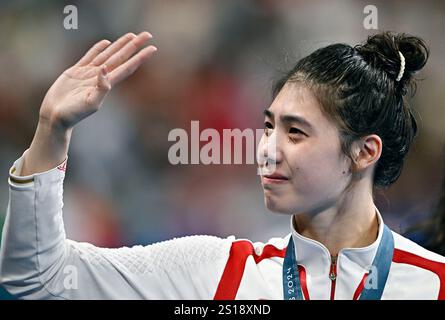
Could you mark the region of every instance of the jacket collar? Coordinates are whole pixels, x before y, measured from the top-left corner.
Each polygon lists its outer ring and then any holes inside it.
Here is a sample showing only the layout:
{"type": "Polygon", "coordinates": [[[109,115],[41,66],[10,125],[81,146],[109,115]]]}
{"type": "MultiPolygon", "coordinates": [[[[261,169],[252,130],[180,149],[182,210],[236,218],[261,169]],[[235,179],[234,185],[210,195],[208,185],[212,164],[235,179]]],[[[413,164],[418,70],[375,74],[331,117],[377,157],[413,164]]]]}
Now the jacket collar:
{"type": "MultiPolygon", "coordinates": [[[[293,222],[293,215],[291,218],[291,225],[292,235],[295,246],[296,253],[298,264],[303,266],[314,276],[328,274],[331,266],[331,256],[327,248],[321,243],[312,239],[303,236],[297,232],[293,222]]],[[[338,255],[338,261],[347,259],[358,267],[359,269],[368,270],[372,263],[381,240],[383,232],[383,220],[377,207],[375,207],[379,225],[378,235],[376,240],[368,246],[360,248],[345,248],[341,249],[338,255]]]]}

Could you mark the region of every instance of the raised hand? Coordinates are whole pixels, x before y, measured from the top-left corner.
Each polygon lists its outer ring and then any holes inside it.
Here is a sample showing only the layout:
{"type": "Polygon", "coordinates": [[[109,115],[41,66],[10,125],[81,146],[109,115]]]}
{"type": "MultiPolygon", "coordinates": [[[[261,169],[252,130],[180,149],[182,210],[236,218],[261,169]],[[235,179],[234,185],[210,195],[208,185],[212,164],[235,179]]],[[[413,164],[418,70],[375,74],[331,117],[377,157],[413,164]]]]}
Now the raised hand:
{"type": "Polygon", "coordinates": [[[147,32],[143,32],[136,36],[132,33],[126,34],[113,43],[106,40],[99,41],[73,66],[65,71],[55,82],[46,94],[40,110],[40,119],[50,122],[54,125],[60,125],[67,129],[72,128],[76,124],[99,109],[106,95],[113,86],[129,76],[158,49],[151,45],[137,52],[152,36],[147,32]]]}
{"type": "Polygon", "coordinates": [[[136,36],[130,32],[111,44],[108,40],[103,40],[95,44],[75,65],[68,69],[56,80],[47,93],[40,109],[39,120],[33,140],[23,159],[21,171],[15,174],[24,176],[48,170],[59,164],[66,158],[73,128],[76,124],[99,109],[106,95],[113,86],[129,76],[157,50],[154,46],[149,46],[137,52],[151,36],[148,32],[143,32],[136,36]]]}

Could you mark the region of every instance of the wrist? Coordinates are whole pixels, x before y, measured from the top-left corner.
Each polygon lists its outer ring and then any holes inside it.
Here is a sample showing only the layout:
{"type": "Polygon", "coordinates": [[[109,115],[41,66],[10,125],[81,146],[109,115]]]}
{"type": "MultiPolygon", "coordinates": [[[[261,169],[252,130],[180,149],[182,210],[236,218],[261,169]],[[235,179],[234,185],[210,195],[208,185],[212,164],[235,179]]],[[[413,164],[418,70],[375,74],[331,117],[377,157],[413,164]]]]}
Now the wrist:
{"type": "Polygon", "coordinates": [[[23,161],[23,164],[21,172],[17,172],[17,175],[26,176],[34,173],[46,171],[63,162],[66,157],[68,152],[72,129],[67,129],[57,123],[53,123],[47,119],[39,119],[35,135],[28,151],[23,161]]]}
{"type": "Polygon", "coordinates": [[[69,138],[70,136],[73,128],[67,126],[62,123],[64,122],[58,121],[55,117],[49,118],[40,115],[39,118],[37,129],[37,131],[41,131],[42,133],[47,134],[51,136],[60,140],[70,139],[69,138]]]}
{"type": "Polygon", "coordinates": [[[32,149],[40,150],[41,155],[46,155],[51,158],[55,158],[59,162],[65,157],[68,150],[69,145],[72,132],[72,128],[67,128],[59,123],[45,119],[40,118],[37,127],[34,138],[31,144],[32,149]]]}

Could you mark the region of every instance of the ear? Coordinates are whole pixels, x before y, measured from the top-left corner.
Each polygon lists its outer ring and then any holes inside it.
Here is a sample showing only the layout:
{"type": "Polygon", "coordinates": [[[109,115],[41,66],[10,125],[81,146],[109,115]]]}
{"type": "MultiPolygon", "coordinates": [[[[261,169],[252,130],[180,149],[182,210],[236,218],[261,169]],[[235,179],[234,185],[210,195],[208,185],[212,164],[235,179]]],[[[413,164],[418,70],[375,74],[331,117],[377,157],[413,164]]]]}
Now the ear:
{"type": "Polygon", "coordinates": [[[381,155],[382,151],[382,139],[377,135],[373,134],[361,138],[360,140],[356,141],[356,145],[354,148],[354,159],[356,169],[361,170],[365,169],[371,166],[376,163],[379,159],[381,155]]]}

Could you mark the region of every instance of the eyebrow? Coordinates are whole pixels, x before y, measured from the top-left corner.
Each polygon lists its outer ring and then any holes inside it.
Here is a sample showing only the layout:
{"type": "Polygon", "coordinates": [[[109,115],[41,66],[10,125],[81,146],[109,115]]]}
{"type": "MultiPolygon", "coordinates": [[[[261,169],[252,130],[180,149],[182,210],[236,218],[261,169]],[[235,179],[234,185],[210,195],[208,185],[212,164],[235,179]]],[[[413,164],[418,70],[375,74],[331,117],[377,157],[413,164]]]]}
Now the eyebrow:
{"type": "MultiPolygon", "coordinates": [[[[302,125],[306,127],[311,130],[313,130],[313,126],[304,118],[300,116],[296,115],[281,115],[280,118],[281,122],[286,123],[297,123],[302,125]]],[[[264,115],[269,118],[274,119],[274,113],[267,109],[266,108],[263,112],[264,115]]]]}

